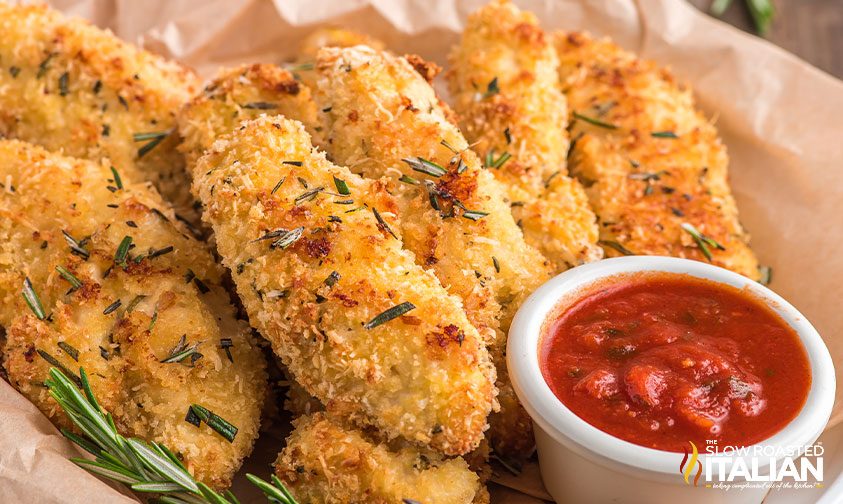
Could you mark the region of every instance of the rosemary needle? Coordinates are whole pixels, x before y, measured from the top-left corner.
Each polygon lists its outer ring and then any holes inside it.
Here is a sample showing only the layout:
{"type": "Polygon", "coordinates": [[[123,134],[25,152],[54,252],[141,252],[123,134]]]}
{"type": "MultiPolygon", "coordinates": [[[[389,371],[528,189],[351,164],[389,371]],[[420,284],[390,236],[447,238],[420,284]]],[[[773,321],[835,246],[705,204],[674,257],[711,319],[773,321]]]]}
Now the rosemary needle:
{"type": "MultiPolygon", "coordinates": [[[[195,480],[175,453],[162,444],[135,438],[125,438],[117,430],[113,417],[100,406],[91,387],[86,372],[80,367],[80,379],[77,385],[61,370],[53,366],[45,383],[50,394],[67,415],[81,434],[61,429],[63,435],[86,451],[94,456],[94,461],[87,458],[71,458],[72,462],[91,473],[122,483],[137,492],[156,494],[158,501],[176,504],[240,504],[231,492],[220,494],[201,482],[195,480]]],[[[262,491],[270,502],[284,504],[297,504],[296,500],[279,479],[273,475],[270,483],[250,474],[247,478],[262,491]]]]}

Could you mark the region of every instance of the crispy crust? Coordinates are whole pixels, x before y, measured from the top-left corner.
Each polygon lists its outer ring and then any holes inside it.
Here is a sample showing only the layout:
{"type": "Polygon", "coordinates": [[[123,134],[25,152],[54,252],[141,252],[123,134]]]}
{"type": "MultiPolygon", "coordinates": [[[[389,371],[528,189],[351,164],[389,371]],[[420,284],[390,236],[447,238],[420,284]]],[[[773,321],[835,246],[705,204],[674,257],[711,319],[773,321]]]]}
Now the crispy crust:
{"type": "MultiPolygon", "coordinates": [[[[401,230],[407,248],[414,252],[419,263],[432,270],[450,292],[462,297],[469,320],[489,337],[490,350],[498,368],[500,403],[511,408],[492,415],[490,421],[506,427],[530,425],[526,412],[519,406],[505,373],[505,336],[512,316],[525,297],[550,276],[551,270],[547,261],[534,249],[526,244],[505,202],[504,188],[480,163],[460,132],[448,119],[447,107],[440,103],[431,87],[406,59],[360,47],[346,49],[322,49],[316,62],[320,76],[316,98],[325,119],[326,148],[335,159],[370,177],[387,176],[398,199],[401,230]],[[469,209],[490,212],[477,222],[461,217],[461,208],[454,208],[456,216],[445,218],[433,208],[425,185],[411,185],[395,181],[400,174],[429,181],[439,193],[454,197],[469,209]],[[448,169],[449,173],[437,179],[412,170],[402,159],[418,156],[431,160],[448,169]],[[457,173],[460,158],[466,169],[457,173]],[[460,154],[441,144],[442,139],[460,154]]],[[[517,431],[498,430],[493,426],[492,447],[511,456],[527,453],[534,444],[528,428],[517,431]]]]}
{"type": "Polygon", "coordinates": [[[568,147],[567,112],[564,96],[559,89],[557,72],[558,60],[554,49],[532,13],[521,11],[506,0],[491,2],[470,16],[460,44],[450,54],[449,86],[460,121],[460,127],[473,147],[483,158],[490,156],[494,159],[506,153],[513,157],[491,173],[506,187],[514,218],[520,223],[526,240],[554,263],[556,272],[602,257],[602,249],[597,245],[598,227],[581,185],[567,176],[566,161],[568,147]],[[497,85],[497,91],[487,91],[493,80],[497,85]]]}
{"type": "Polygon", "coordinates": [[[462,504],[488,502],[488,495],[478,479],[462,458],[446,459],[435,453],[407,446],[392,450],[384,444],[370,440],[361,432],[348,427],[322,413],[299,417],[294,423],[296,428],[287,440],[287,444],[275,464],[275,472],[300,502],[335,504],[356,503],[391,504],[407,499],[423,503],[462,504]]]}
{"type": "MultiPolygon", "coordinates": [[[[722,244],[725,250],[711,249],[713,263],[755,279],[760,277],[757,260],[748,245],[749,238],[739,222],[737,209],[728,184],[728,156],[713,124],[696,109],[691,91],[678,83],[668,71],[623,50],[608,40],[594,40],[584,33],[558,33],[555,42],[560,59],[560,78],[571,110],[616,126],[611,130],[579,119],[572,124],[571,130],[575,143],[571,155],[570,170],[586,185],[589,198],[600,220],[601,239],[639,254],[676,256],[705,261],[704,255],[689,233],[679,226],[689,222],[705,235],[722,244]],[[673,132],[678,138],[653,137],[652,132],[673,132]]],[[[610,257],[621,253],[609,246],[603,246],[610,257]]]]}
{"type": "Polygon", "coordinates": [[[135,184],[123,174],[124,189],[109,191],[113,176],[108,165],[58,156],[21,141],[0,141],[0,177],[6,189],[0,193],[0,323],[8,329],[3,355],[10,382],[58,425],[71,426],[42,384],[51,365],[37,353],[39,349],[50,354],[74,374],[83,366],[102,405],[113,414],[120,432],[161,442],[180,455],[197,478],[217,488],[227,487],[246,454],[250,452],[257,434],[266,385],[265,363],[244,322],[237,320],[225,290],[220,285],[222,272],[204,246],[177,230],[172,212],[148,184],[135,184]],[[197,428],[183,421],[190,404],[200,404],[221,415],[240,429],[232,445],[205,425],[197,428]],[[202,358],[191,367],[181,363],[161,363],[184,334],[188,345],[201,341],[202,358]],[[50,318],[38,321],[20,295],[24,278],[29,277],[50,318]],[[124,236],[132,236],[134,245],[126,269],[114,265],[115,250],[124,236]],[[91,256],[86,260],[71,253],[62,231],[85,243],[91,256]],[[57,265],[65,267],[83,283],[83,287],[68,293],[69,284],[56,270],[57,265]],[[231,338],[233,364],[219,345],[221,338],[231,338]],[[169,245],[174,251],[151,258],[139,258],[169,245]],[[78,360],[57,345],[62,341],[79,351],[78,360]],[[108,315],[104,309],[119,299],[122,305],[108,315]],[[188,270],[202,283],[184,281],[188,270]]]}
{"type": "Polygon", "coordinates": [[[282,115],[302,122],[311,136],[318,142],[319,137],[315,104],[312,99],[310,89],[296,80],[293,74],[274,65],[266,64],[252,64],[223,70],[195,97],[181,109],[178,119],[179,132],[184,140],[179,148],[184,154],[189,166],[193,165],[221,134],[232,131],[242,122],[263,115],[282,115]]]}
{"type": "Polygon", "coordinates": [[[11,6],[0,2],[0,135],[39,144],[50,150],[76,157],[98,161],[105,158],[130,180],[153,182],[165,197],[175,204],[177,212],[188,218],[194,216],[183,159],[176,150],[177,136],[172,134],[142,157],[137,152],[145,143],[132,140],[135,133],[164,132],[174,129],[176,111],[198,88],[199,81],[193,73],[177,63],[170,62],[118,39],[109,31],[99,29],[78,18],[65,18],[57,12],[44,6],[11,6]]]}
{"type": "Polygon", "coordinates": [[[326,47],[353,47],[359,45],[364,45],[383,51],[386,47],[382,41],[368,35],[339,27],[328,27],[315,30],[303,39],[299,50],[297,75],[308,87],[315,88],[317,75],[313,67],[319,49],[326,47]]]}
{"type": "MultiPolygon", "coordinates": [[[[447,118],[447,106],[440,102],[431,87],[406,59],[363,47],[345,49],[325,48],[319,54],[316,67],[320,74],[316,98],[326,125],[326,148],[334,159],[371,178],[388,176],[400,208],[401,229],[406,247],[414,252],[419,263],[433,270],[449,291],[461,297],[472,324],[488,334],[506,325],[521,298],[550,276],[550,268],[542,256],[526,244],[504,201],[504,189],[480,163],[457,128],[447,118]],[[462,217],[463,210],[456,206],[454,218],[444,218],[432,207],[425,185],[414,185],[397,182],[400,174],[434,183],[442,205],[447,206],[451,197],[459,200],[466,209],[488,212],[487,216],[475,221],[462,217]],[[433,161],[448,169],[449,173],[439,178],[430,177],[413,170],[403,159],[418,156],[433,161]],[[461,158],[465,171],[457,174],[457,162],[461,158]],[[442,144],[442,139],[459,151],[458,155],[442,144]]],[[[506,343],[499,333],[494,346],[500,350],[506,343]]]]}
{"type": "Polygon", "coordinates": [[[365,180],[327,161],[323,154],[314,150],[302,125],[289,119],[261,117],[218,139],[194,168],[194,190],[205,205],[204,219],[213,226],[223,263],[232,270],[237,289],[253,324],[271,343],[298,382],[337,416],[381,429],[390,439],[399,436],[450,455],[467,452],[479,444],[495,395],[494,370],[479,335],[466,318],[458,299],[447,294],[433,275],[414,264],[412,253],[402,250],[400,240],[394,237],[396,205],[381,182],[365,180]],[[270,240],[255,241],[273,229],[292,230],[302,226],[303,236],[287,248],[273,248],[270,240]],[[417,308],[399,318],[367,330],[363,324],[402,302],[412,302],[417,308]],[[349,196],[334,195],[334,176],[345,181],[351,191],[349,196]],[[333,271],[340,277],[332,286],[325,283],[333,271]],[[372,209],[377,209],[385,222],[379,223],[372,209]],[[353,205],[335,203],[352,198],[353,205]],[[322,192],[306,194],[322,186],[322,192]]]}

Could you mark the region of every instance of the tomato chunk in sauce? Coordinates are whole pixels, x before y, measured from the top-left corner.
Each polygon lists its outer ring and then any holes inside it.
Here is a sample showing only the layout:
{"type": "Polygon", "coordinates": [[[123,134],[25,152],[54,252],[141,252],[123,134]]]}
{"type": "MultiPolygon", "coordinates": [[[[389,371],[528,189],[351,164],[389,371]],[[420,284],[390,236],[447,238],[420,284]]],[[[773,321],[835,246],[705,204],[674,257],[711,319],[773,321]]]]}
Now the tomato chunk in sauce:
{"type": "Polygon", "coordinates": [[[794,330],[764,303],[737,289],[679,274],[660,273],[613,277],[578,300],[549,322],[540,344],[540,362],[544,379],[561,402],[585,421],[607,433],[636,444],[661,450],[681,452],[690,440],[703,447],[707,440],[717,440],[720,446],[745,446],[759,442],[778,432],[797,415],[806,400],[812,382],[806,351],[794,330]]]}

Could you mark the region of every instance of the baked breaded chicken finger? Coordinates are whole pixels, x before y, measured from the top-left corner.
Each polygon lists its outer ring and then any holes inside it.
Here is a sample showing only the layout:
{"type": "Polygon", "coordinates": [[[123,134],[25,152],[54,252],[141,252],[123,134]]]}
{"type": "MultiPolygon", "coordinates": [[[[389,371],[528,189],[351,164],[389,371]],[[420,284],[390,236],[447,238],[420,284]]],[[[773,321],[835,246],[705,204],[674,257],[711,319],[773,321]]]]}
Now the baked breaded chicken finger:
{"type": "Polygon", "coordinates": [[[185,156],[188,166],[192,166],[205,151],[211,146],[218,136],[236,129],[242,122],[263,115],[282,115],[302,122],[315,143],[319,142],[319,131],[316,107],[309,88],[300,84],[290,72],[272,64],[252,64],[221,70],[205,88],[183,107],[178,116],[179,133],[183,139],[179,149],[185,156]]]}
{"type": "Polygon", "coordinates": [[[16,6],[0,2],[0,135],[41,145],[49,150],[80,158],[97,161],[106,159],[131,181],[152,181],[164,197],[174,204],[178,213],[193,219],[192,202],[183,159],[176,150],[178,136],[173,134],[177,110],[199,87],[199,79],[185,67],[142,50],[78,18],[68,18],[45,6],[16,6]]]}
{"type": "Polygon", "coordinates": [[[59,368],[79,384],[79,367],[83,367],[102,406],[112,414],[120,433],[161,442],[181,457],[189,470],[200,480],[216,488],[226,488],[256,439],[266,388],[265,361],[245,322],[238,320],[221,281],[223,269],[216,265],[204,245],[181,233],[168,206],[148,184],[137,184],[105,164],[59,156],[34,145],[5,139],[0,144],[0,324],[7,330],[2,355],[9,382],[58,425],[71,428],[71,423],[43,385],[51,367],[59,368]],[[185,421],[193,405],[209,410],[231,424],[232,430],[219,433],[204,423],[185,421]]]}
{"type": "Polygon", "coordinates": [[[602,249],[597,245],[598,231],[596,220],[580,183],[568,177],[566,163],[568,144],[566,103],[558,84],[558,60],[551,41],[540,28],[534,14],[521,11],[506,0],[491,2],[470,16],[460,42],[451,52],[448,81],[461,129],[472,146],[485,160],[485,165],[506,188],[513,216],[522,228],[525,240],[552,261],[557,272],[602,257],[602,249]]]}
{"type": "Polygon", "coordinates": [[[435,277],[414,263],[412,254],[403,250],[392,217],[397,207],[380,182],[367,181],[326,160],[324,154],[315,150],[301,123],[280,117],[260,117],[219,138],[193,168],[194,189],[204,205],[204,219],[212,225],[224,264],[231,269],[238,292],[252,323],[270,342],[298,383],[323,403],[331,414],[380,429],[389,438],[401,437],[448,454],[463,454],[479,444],[494,400],[495,372],[480,336],[466,318],[458,299],[446,293],[435,277]]]}
{"type": "Polygon", "coordinates": [[[275,464],[275,472],[300,502],[334,504],[359,503],[391,503],[410,502],[448,504],[464,504],[488,502],[488,494],[476,475],[461,458],[445,459],[436,453],[405,446],[393,451],[384,444],[369,439],[361,432],[348,427],[322,413],[303,416],[294,421],[295,428],[275,464]]]}
{"type": "Polygon", "coordinates": [[[608,40],[594,40],[583,33],[558,33],[555,41],[560,60],[560,77],[573,118],[571,133],[574,140],[569,168],[587,187],[587,193],[600,222],[601,243],[609,256],[636,254],[676,256],[710,262],[755,279],[760,277],[757,260],[748,245],[749,238],[739,222],[738,213],[728,182],[726,150],[714,126],[695,106],[692,92],[676,82],[669,72],[622,49],[608,40]]]}
{"type": "Polygon", "coordinates": [[[490,418],[492,445],[503,457],[527,455],[533,444],[529,417],[519,405],[506,375],[505,358],[505,336],[512,316],[522,300],[551,275],[550,265],[540,253],[525,243],[505,201],[505,189],[480,162],[456,126],[448,120],[448,108],[441,104],[424,76],[431,74],[418,58],[411,59],[419,65],[419,71],[405,58],[359,46],[345,49],[327,48],[321,50],[317,60],[318,82],[317,103],[325,118],[326,148],[335,160],[368,177],[387,176],[398,202],[398,217],[404,242],[422,266],[431,269],[450,292],[462,298],[468,318],[479,329],[491,335],[490,350],[498,368],[501,411],[490,418]]]}

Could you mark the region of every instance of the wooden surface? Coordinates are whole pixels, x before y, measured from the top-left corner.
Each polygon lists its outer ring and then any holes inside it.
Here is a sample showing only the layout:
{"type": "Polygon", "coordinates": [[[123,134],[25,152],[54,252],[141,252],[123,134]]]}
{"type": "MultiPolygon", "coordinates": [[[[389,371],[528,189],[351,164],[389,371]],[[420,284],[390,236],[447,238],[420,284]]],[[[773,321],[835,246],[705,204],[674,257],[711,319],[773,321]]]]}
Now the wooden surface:
{"type": "MultiPolygon", "coordinates": [[[[843,0],[772,0],[777,12],[767,39],[823,70],[838,78],[843,78],[843,0]]],[[[748,32],[755,33],[752,19],[747,9],[745,0],[733,0],[732,4],[721,19],[748,32]]],[[[687,0],[707,13],[713,0],[687,0]]]]}

